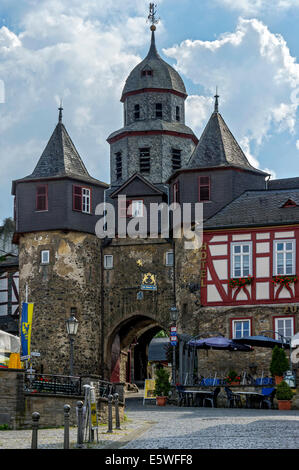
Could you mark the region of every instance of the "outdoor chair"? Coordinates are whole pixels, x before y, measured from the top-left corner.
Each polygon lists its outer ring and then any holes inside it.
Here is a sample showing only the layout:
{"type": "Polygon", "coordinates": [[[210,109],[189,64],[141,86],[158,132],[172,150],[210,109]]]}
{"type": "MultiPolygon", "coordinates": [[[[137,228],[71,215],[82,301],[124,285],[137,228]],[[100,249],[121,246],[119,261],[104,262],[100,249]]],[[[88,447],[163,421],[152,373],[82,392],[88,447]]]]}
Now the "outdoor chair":
{"type": "Polygon", "coordinates": [[[262,390],[262,394],[265,396],[261,398],[260,403],[260,408],[262,408],[264,404],[265,405],[270,409],[271,407],[273,410],[274,406],[273,400],[276,393],[276,389],[274,388],[263,388],[262,390]]]}
{"type": "Polygon", "coordinates": [[[227,407],[234,408],[232,407],[237,406],[242,407],[242,402],[240,396],[235,394],[227,387],[225,387],[225,391],[227,395],[227,407]]]}
{"type": "Polygon", "coordinates": [[[188,400],[187,393],[185,393],[185,387],[181,385],[177,385],[176,387],[178,394],[178,402],[179,406],[182,406],[183,403],[185,407],[188,403],[189,405],[188,400]]]}
{"type": "Polygon", "coordinates": [[[205,397],[203,400],[203,405],[204,407],[206,402],[210,402],[211,403],[211,407],[217,407],[217,397],[220,392],[220,387],[218,387],[214,389],[213,394],[211,397],[205,397]]]}

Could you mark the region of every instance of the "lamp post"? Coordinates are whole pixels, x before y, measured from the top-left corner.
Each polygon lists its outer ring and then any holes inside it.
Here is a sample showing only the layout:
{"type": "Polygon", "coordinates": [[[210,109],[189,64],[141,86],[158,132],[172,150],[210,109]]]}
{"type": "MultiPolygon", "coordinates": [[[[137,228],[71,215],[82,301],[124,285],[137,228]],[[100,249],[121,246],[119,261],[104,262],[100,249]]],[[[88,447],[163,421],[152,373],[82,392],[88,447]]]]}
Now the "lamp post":
{"type": "Polygon", "coordinates": [[[70,376],[73,376],[73,353],[75,336],[76,336],[78,328],[78,321],[75,317],[74,314],[76,313],[76,309],[75,308],[71,308],[71,314],[70,318],[66,321],[66,327],[69,338],[70,344],[70,376]]]}
{"type": "Polygon", "coordinates": [[[176,350],[177,340],[176,325],[178,317],[178,311],[175,305],[170,308],[170,317],[172,324],[173,329],[171,329],[171,342],[173,350],[172,351],[172,385],[175,385],[176,381],[176,350]]]}

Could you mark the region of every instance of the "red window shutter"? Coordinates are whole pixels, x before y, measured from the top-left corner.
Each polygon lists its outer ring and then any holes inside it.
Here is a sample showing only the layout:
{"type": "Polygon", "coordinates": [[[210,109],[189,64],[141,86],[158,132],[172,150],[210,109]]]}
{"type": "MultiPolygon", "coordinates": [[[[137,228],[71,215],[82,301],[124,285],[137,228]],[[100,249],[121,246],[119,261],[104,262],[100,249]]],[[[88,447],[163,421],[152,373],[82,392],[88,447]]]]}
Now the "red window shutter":
{"type": "Polygon", "coordinates": [[[127,217],[127,205],[128,201],[127,200],[123,198],[119,198],[118,201],[118,205],[119,217],[123,218],[127,217]]]}
{"type": "Polygon", "coordinates": [[[82,211],[82,190],[81,186],[73,185],[73,210],[82,211]]]}
{"type": "Polygon", "coordinates": [[[210,178],[208,177],[202,176],[204,177],[199,177],[199,201],[209,201],[210,199],[210,178]]]}
{"type": "Polygon", "coordinates": [[[39,211],[43,211],[48,210],[48,196],[47,185],[41,185],[36,187],[36,210],[39,211]]]}

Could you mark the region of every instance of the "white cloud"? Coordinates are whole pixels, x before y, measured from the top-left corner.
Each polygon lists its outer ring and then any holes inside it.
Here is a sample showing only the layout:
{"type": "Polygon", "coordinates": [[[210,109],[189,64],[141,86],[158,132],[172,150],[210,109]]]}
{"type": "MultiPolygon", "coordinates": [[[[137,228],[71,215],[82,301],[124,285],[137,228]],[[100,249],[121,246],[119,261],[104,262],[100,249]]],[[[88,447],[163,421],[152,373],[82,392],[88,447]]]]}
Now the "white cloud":
{"type": "MultiPolygon", "coordinates": [[[[24,3],[15,0],[5,1],[8,7],[15,7],[15,14],[21,18],[15,33],[6,27],[0,28],[0,81],[5,89],[5,103],[0,105],[0,137],[1,141],[0,156],[2,167],[0,178],[0,200],[9,201],[11,180],[26,176],[32,172],[56,124],[58,117],[57,106],[62,98],[64,110],[63,120],[89,171],[94,176],[109,183],[109,146],[106,141],[109,134],[122,126],[122,105],[119,100],[124,83],[130,71],[142,58],[136,54],[136,49],[150,43],[150,32],[145,20],[149,2],[142,0],[84,0],[72,0],[71,4],[66,0],[29,0],[24,7],[24,3]],[[39,142],[39,149],[31,144],[39,142]]],[[[156,35],[164,33],[162,22],[156,35]]]]}
{"type": "Polygon", "coordinates": [[[299,140],[297,140],[296,143],[296,147],[299,151],[299,140]]]}
{"type": "Polygon", "coordinates": [[[255,14],[267,11],[274,12],[291,9],[289,8],[299,7],[299,0],[238,0],[214,0],[214,2],[230,9],[240,11],[244,14],[255,14]]]}
{"type": "Polygon", "coordinates": [[[187,40],[164,51],[167,56],[176,59],[176,68],[196,84],[203,86],[206,95],[214,96],[216,84],[219,88],[220,102],[220,111],[238,141],[243,143],[251,161],[257,163],[260,158],[251,154],[249,148],[258,148],[269,136],[273,131],[277,132],[286,131],[293,135],[296,127],[296,111],[298,103],[297,92],[299,85],[299,65],[291,55],[286,43],[281,35],[273,34],[262,22],[255,19],[240,19],[234,32],[224,34],[213,41],[187,40]]]}

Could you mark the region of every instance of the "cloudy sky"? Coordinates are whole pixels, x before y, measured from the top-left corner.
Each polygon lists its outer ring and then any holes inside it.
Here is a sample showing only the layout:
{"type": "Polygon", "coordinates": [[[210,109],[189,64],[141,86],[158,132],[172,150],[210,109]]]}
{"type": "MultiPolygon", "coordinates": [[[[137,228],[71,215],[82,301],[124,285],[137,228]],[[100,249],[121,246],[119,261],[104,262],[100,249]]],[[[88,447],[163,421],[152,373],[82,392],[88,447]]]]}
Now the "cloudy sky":
{"type": "MultiPolygon", "coordinates": [[[[149,26],[146,22],[149,1],[141,0],[0,0],[0,220],[12,215],[11,180],[26,176],[32,172],[57,122],[59,101],[63,100],[64,122],[91,175],[109,183],[109,147],[106,139],[110,133],[122,126],[122,105],[119,100],[124,82],[131,69],[147,54],[150,38],[149,26]]],[[[213,96],[218,85],[221,113],[253,165],[259,168],[270,170],[273,177],[286,177],[299,176],[299,136],[297,107],[299,102],[299,44],[298,40],[299,0],[159,0],[158,15],[161,19],[156,31],[156,40],[161,56],[176,68],[184,79],[189,96],[186,102],[187,123],[199,137],[213,109],[213,96]]]]}

